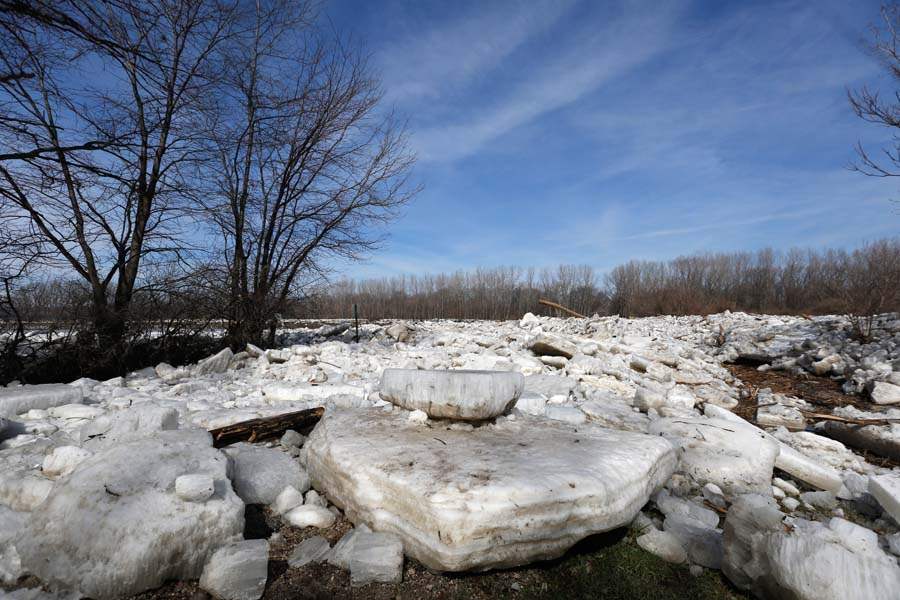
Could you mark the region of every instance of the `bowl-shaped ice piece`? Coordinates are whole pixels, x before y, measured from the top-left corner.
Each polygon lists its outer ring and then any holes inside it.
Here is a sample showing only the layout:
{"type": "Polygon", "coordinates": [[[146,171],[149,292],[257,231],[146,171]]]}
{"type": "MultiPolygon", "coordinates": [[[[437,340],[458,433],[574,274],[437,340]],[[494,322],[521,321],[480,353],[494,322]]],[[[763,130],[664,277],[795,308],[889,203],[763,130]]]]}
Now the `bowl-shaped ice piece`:
{"type": "Polygon", "coordinates": [[[520,396],[524,387],[524,378],[521,373],[500,371],[450,370],[385,369],[382,376],[380,393],[383,398],[398,406],[411,410],[422,410],[431,417],[465,420],[482,420],[498,416],[511,407],[520,396]]]}

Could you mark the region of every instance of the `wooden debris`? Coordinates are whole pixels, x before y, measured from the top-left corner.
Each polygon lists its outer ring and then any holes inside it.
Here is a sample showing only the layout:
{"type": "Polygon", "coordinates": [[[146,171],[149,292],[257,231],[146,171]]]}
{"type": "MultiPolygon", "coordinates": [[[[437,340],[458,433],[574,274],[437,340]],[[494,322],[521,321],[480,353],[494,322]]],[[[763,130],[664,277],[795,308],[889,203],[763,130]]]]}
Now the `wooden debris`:
{"type": "MultiPolygon", "coordinates": [[[[814,420],[823,420],[834,421],[858,426],[877,425],[881,426],[893,423],[900,423],[900,418],[868,419],[853,418],[823,413],[796,408],[805,417],[814,420]]],[[[760,408],[781,405],[777,402],[770,403],[760,404],[755,408],[760,408]]]]}
{"type": "Polygon", "coordinates": [[[552,301],[544,299],[539,299],[539,304],[560,310],[572,316],[579,318],[587,318],[586,316],[576,312],[561,305],[552,301]]]}
{"type": "Polygon", "coordinates": [[[821,420],[834,421],[852,425],[864,426],[871,425],[875,425],[884,426],[893,423],[900,423],[900,419],[895,418],[873,419],[864,419],[844,417],[830,414],[820,413],[798,409],[805,417],[816,420],[821,420]]]}
{"type": "Polygon", "coordinates": [[[256,442],[280,437],[286,431],[290,429],[301,432],[312,428],[324,414],[324,407],[315,408],[245,421],[219,428],[208,430],[213,438],[214,447],[219,448],[241,441],[256,442]]]}

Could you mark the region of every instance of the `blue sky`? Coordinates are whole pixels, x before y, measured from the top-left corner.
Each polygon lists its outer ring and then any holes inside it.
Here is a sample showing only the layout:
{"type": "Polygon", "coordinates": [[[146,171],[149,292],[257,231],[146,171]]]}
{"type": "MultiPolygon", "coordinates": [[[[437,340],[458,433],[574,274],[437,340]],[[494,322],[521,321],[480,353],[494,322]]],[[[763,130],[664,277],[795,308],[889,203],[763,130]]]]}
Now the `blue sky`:
{"type": "Polygon", "coordinates": [[[412,148],[419,158],[414,177],[426,187],[390,228],[390,239],[365,263],[341,268],[350,277],[430,273],[495,265],[548,266],[564,263],[590,264],[602,272],[629,259],[662,259],[704,251],[833,246],[850,247],[900,231],[897,182],[865,177],[848,169],[857,139],[875,149],[889,140],[889,132],[858,120],[849,110],[845,89],[886,83],[880,67],[864,50],[868,26],[877,22],[879,3],[860,0],[791,2],[609,2],[598,0],[555,0],[456,2],[331,0],[324,11],[336,28],[363,40],[383,81],[387,103],[408,117],[412,148]]]}

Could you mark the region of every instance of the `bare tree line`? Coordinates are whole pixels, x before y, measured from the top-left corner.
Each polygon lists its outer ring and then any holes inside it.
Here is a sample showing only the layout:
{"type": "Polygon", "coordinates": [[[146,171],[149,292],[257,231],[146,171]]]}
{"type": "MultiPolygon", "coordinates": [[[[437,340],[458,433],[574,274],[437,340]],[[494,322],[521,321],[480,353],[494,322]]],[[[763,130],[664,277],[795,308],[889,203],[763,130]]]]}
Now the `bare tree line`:
{"type": "Polygon", "coordinates": [[[380,105],[381,87],[357,44],[317,25],[316,3],[288,0],[32,0],[0,0],[0,275],[6,319],[21,322],[29,312],[55,313],[54,303],[29,307],[26,290],[34,290],[39,276],[62,280],[41,292],[65,288],[75,306],[62,309],[70,318],[78,314],[80,341],[119,354],[155,314],[179,314],[189,307],[193,317],[226,319],[229,343],[262,342],[267,322],[284,308],[300,284],[321,276],[323,259],[333,256],[356,258],[380,242],[373,226],[389,221],[418,188],[408,183],[412,163],[402,123],[380,105]]]}
{"type": "Polygon", "coordinates": [[[599,277],[593,267],[564,265],[554,269],[542,269],[513,267],[483,268],[472,271],[420,276],[404,276],[357,281],[345,279],[311,292],[295,306],[292,315],[320,318],[342,318],[350,315],[354,304],[358,305],[361,317],[371,319],[401,318],[420,319],[446,318],[451,319],[506,319],[519,318],[527,311],[538,312],[540,297],[551,297],[583,314],[604,311],[607,304],[606,294],[598,287],[599,277]]]}
{"type": "Polygon", "coordinates": [[[518,319],[525,313],[554,314],[554,310],[537,304],[540,298],[549,298],[583,314],[635,316],[705,314],[727,310],[763,313],[804,314],[834,313],[861,316],[900,310],[900,238],[873,242],[853,251],[794,249],[781,253],[768,249],[752,252],[705,254],[681,257],[668,261],[632,261],[616,267],[602,277],[590,266],[565,266],[544,270],[504,267],[441,275],[405,276],[357,281],[343,280],[318,290],[296,307],[293,315],[324,318],[347,318],[356,303],[362,316],[369,319],[411,318],[488,319],[518,319]]]}

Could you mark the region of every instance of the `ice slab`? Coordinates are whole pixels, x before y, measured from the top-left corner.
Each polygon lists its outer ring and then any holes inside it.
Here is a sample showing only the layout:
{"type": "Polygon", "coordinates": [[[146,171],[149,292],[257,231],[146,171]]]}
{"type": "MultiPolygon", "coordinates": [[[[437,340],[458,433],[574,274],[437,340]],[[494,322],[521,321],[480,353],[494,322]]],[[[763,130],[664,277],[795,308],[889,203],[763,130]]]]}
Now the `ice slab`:
{"type": "Polygon", "coordinates": [[[433,418],[444,418],[466,420],[482,420],[497,416],[512,406],[522,393],[524,386],[524,378],[521,373],[497,371],[385,369],[382,375],[380,393],[382,397],[396,405],[412,410],[421,410],[433,418]]]}
{"type": "Polygon", "coordinates": [[[321,562],[326,559],[331,550],[328,540],[321,536],[313,536],[306,539],[296,546],[288,560],[289,567],[301,567],[307,564],[321,562]]]}
{"type": "Polygon", "coordinates": [[[771,493],[771,482],[773,470],[779,450],[777,442],[766,438],[763,432],[749,429],[723,419],[697,418],[661,418],[651,422],[649,432],[669,439],[679,450],[678,472],[685,474],[696,483],[698,489],[707,483],[714,483],[729,495],[748,493],[771,493]]]}
{"type": "Polygon", "coordinates": [[[396,535],[385,533],[359,533],[349,554],[349,563],[351,575],[351,584],[355,586],[364,585],[372,582],[387,583],[398,583],[402,580],[403,548],[402,543],[396,535]]]}
{"type": "Polygon", "coordinates": [[[14,417],[19,414],[25,413],[33,409],[43,409],[70,404],[80,404],[83,400],[83,388],[79,386],[72,386],[64,384],[39,384],[0,388],[0,417],[14,417]]]}
{"type": "Polygon", "coordinates": [[[244,523],[244,506],[227,481],[227,458],[213,447],[208,432],[195,430],[161,432],[98,452],[80,463],[68,477],[57,481],[50,496],[40,508],[28,516],[26,532],[15,545],[26,569],[54,588],[74,589],[99,600],[130,595],[159,586],[168,579],[197,579],[210,555],[219,547],[240,538],[244,523]],[[185,473],[204,473],[215,479],[215,494],[204,503],[185,502],[175,492],[175,480],[185,473]]]}
{"type": "Polygon", "coordinates": [[[309,488],[309,478],[298,462],[280,450],[258,446],[246,443],[237,443],[224,450],[233,461],[234,469],[232,478],[236,492],[245,503],[252,504],[273,504],[279,495],[287,486],[292,486],[301,493],[309,488]]]}
{"type": "Polygon", "coordinates": [[[869,480],[868,489],[882,507],[896,522],[900,523],[900,475],[891,474],[876,476],[870,476],[869,480]]]}
{"type": "Polygon", "coordinates": [[[779,445],[779,451],[775,462],[775,466],[796,478],[818,489],[835,492],[841,488],[842,481],[837,471],[829,466],[819,463],[796,450],[726,409],[708,404],[704,408],[704,413],[707,417],[724,419],[740,425],[753,431],[758,432],[779,445]]]}
{"type": "Polygon", "coordinates": [[[639,536],[636,540],[637,544],[643,549],[661,558],[667,562],[679,564],[684,563],[687,559],[687,554],[683,547],[676,537],[669,532],[664,531],[660,531],[655,528],[650,528],[647,532],[639,536]]]}
{"type": "Polygon", "coordinates": [[[542,333],[530,340],[527,347],[538,356],[559,356],[571,359],[578,351],[577,347],[571,342],[558,336],[542,333]]]}
{"type": "Polygon", "coordinates": [[[220,548],[212,556],[204,568],[199,582],[201,588],[212,593],[215,597],[225,600],[256,600],[262,596],[267,579],[268,553],[268,542],[262,538],[237,542],[220,548]]]}
{"type": "Polygon", "coordinates": [[[336,410],[327,412],[307,441],[309,474],[316,488],[327,492],[329,499],[345,511],[352,521],[365,523],[377,531],[395,533],[402,539],[406,553],[432,569],[454,571],[511,566],[557,557],[582,538],[630,523],[652,494],[672,475],[676,461],[672,446],[662,438],[586,425],[573,426],[554,421],[526,418],[466,430],[425,428],[408,422],[403,415],[370,409],[355,411],[336,410]]]}

